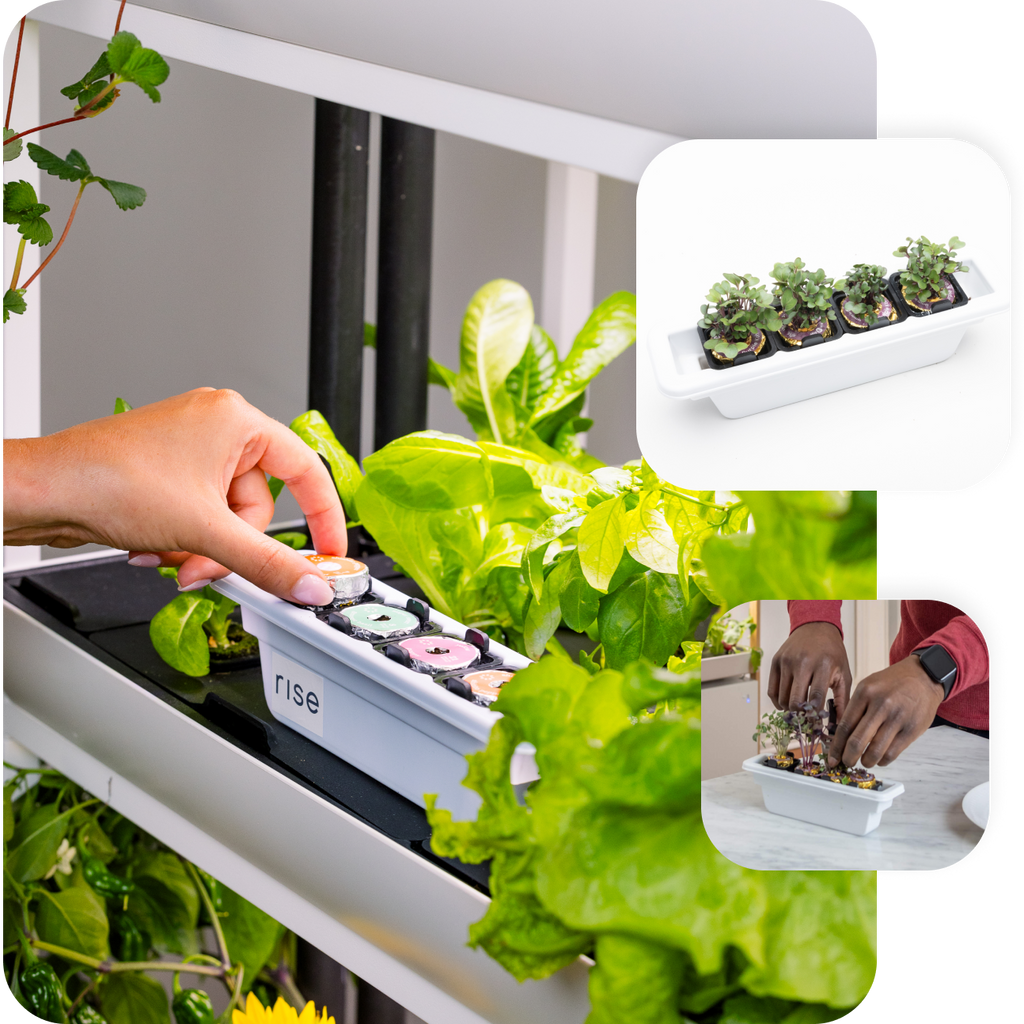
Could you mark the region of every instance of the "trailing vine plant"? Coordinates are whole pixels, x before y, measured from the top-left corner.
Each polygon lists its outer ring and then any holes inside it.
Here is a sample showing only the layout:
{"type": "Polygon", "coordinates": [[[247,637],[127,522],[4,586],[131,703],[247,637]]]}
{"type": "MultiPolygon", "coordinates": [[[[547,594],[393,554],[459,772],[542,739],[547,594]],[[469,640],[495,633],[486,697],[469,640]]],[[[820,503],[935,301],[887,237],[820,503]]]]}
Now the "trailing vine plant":
{"type": "MultiPolygon", "coordinates": [[[[16,226],[21,236],[10,283],[3,297],[3,322],[7,322],[11,314],[23,314],[27,308],[25,293],[54,257],[66,240],[86,187],[96,182],[109,192],[120,210],[130,210],[141,206],[147,197],[144,188],[94,174],[89,163],[79,150],[72,148],[64,159],[34,143],[27,143],[27,155],[40,169],[63,180],[78,183],[78,189],[61,237],[37,269],[22,284],[20,277],[26,244],[49,246],[55,234],[44,216],[51,208],[40,202],[33,186],[23,179],[4,184],[4,222],[16,226]]],[[[121,1],[113,36],[91,68],[77,81],[61,89],[61,93],[76,104],[70,116],[20,131],[13,129],[10,124],[26,18],[21,19],[4,126],[3,155],[4,163],[21,157],[24,137],[48,128],[92,118],[109,109],[120,94],[120,86],[135,84],[156,104],[162,100],[158,88],[168,77],[170,68],[158,52],[143,46],[135,35],[119,28],[126,0],[121,1]]]]}

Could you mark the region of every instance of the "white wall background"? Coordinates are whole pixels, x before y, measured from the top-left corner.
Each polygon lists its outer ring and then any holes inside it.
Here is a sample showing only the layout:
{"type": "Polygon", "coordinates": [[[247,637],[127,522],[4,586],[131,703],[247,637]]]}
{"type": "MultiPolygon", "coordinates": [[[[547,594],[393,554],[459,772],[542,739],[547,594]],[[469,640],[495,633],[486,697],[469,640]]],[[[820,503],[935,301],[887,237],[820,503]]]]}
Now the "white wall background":
{"type": "MultiPolygon", "coordinates": [[[[137,211],[121,212],[97,185],[87,191],[64,248],[47,269],[42,322],[42,429],[45,434],[110,412],[117,395],[137,405],[201,385],[232,387],[270,415],[286,422],[306,408],[313,117],[313,98],[173,60],[161,103],[153,106],[138,90],[126,90],[111,110],[92,120],[42,132],[40,144],[64,157],[72,146],[81,149],[96,173],[146,187],[147,203],[137,211]]],[[[546,164],[541,160],[440,132],[437,137],[431,355],[448,366],[457,366],[459,329],[465,305],[477,287],[497,276],[520,280],[541,310],[546,164]]],[[[613,290],[634,288],[634,185],[603,177],[600,182],[595,302],[613,290]]],[[[633,356],[630,351],[593,388],[590,407],[597,422],[589,437],[591,450],[610,463],[636,457],[633,356]]],[[[92,64],[102,47],[96,39],[51,26],[40,25],[42,120],[67,116],[68,104],[58,91],[92,64]]],[[[468,424],[443,391],[431,387],[428,426],[468,435],[468,424]]],[[[46,175],[40,198],[52,207],[51,222],[59,234],[74,196],[75,186],[46,175]]],[[[282,499],[280,519],[297,513],[282,499]]]]}

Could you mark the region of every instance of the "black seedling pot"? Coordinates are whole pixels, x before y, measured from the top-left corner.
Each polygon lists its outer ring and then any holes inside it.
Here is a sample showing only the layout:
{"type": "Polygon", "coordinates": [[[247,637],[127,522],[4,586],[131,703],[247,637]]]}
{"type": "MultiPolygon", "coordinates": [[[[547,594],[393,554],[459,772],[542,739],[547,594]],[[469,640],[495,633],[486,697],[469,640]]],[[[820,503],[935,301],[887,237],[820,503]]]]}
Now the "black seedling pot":
{"type": "Polygon", "coordinates": [[[891,291],[898,301],[901,311],[905,316],[924,317],[967,303],[969,298],[960,286],[954,274],[946,275],[946,278],[952,286],[955,296],[952,302],[948,300],[942,300],[934,304],[929,311],[920,310],[910,305],[903,295],[900,282],[901,272],[896,272],[889,276],[891,291]]]}
{"type": "Polygon", "coordinates": [[[768,756],[764,762],[765,766],[784,771],[792,772],[798,763],[797,759],[791,755],[780,760],[774,756],[768,756]]]}
{"type": "Polygon", "coordinates": [[[809,334],[799,343],[791,342],[780,333],[776,333],[775,337],[780,351],[798,351],[834,340],[842,335],[844,331],[844,325],[841,321],[841,316],[833,301],[833,306],[836,316],[836,320],[826,319],[829,332],[827,336],[820,333],[809,334]]]}
{"type": "Polygon", "coordinates": [[[833,302],[839,314],[841,320],[844,333],[851,334],[861,334],[900,322],[905,318],[902,305],[896,296],[892,284],[887,284],[885,291],[893,309],[892,318],[877,318],[875,322],[864,327],[855,326],[843,314],[842,305],[847,293],[843,291],[833,291],[833,302]]]}
{"type": "Polygon", "coordinates": [[[775,333],[764,329],[765,341],[760,352],[756,354],[750,353],[740,353],[734,360],[720,361],[713,356],[710,350],[704,348],[704,344],[708,339],[708,332],[698,324],[697,328],[706,362],[711,369],[722,369],[768,358],[777,351],[777,337],[775,333]]]}

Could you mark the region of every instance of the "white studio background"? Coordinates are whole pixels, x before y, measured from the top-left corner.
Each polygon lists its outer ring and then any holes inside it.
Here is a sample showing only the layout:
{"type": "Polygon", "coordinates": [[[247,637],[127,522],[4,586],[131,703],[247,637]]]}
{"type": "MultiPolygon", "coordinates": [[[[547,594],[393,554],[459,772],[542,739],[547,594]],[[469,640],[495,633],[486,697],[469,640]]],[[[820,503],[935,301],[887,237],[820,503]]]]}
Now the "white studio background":
{"type": "MultiPolygon", "coordinates": [[[[1009,433],[1009,319],[1005,311],[969,326],[957,352],[943,362],[738,419],[726,419],[709,399],[669,398],[660,391],[649,349],[666,333],[689,329],[698,352],[695,326],[708,289],[727,272],[753,275],[770,288],[773,264],[799,258],[839,280],[856,263],[879,264],[894,272],[906,264],[892,253],[909,236],[945,241],[956,234],[966,242],[959,255],[976,261],[975,274],[963,274],[964,287],[984,289],[983,276],[1005,305],[1009,282],[1008,195],[1001,168],[981,149],[954,139],[906,139],[870,140],[691,140],[671,146],[649,165],[639,186],[637,215],[638,347],[638,438],[645,457],[659,474],[691,487],[711,487],[729,479],[732,489],[874,489],[893,486],[924,487],[941,478],[950,486],[976,482],[994,468],[1004,452],[1009,433]],[[913,457],[899,458],[882,454],[906,451],[908,437],[914,441],[913,457]],[[706,443],[681,445],[682,438],[706,443]],[[752,443],[761,453],[750,459],[752,443]]],[[[828,354],[827,345],[814,356],[785,353],[757,367],[767,388],[783,389],[797,360],[828,354]]],[[[664,381],[670,387],[724,384],[727,371],[703,370],[664,381]]]]}

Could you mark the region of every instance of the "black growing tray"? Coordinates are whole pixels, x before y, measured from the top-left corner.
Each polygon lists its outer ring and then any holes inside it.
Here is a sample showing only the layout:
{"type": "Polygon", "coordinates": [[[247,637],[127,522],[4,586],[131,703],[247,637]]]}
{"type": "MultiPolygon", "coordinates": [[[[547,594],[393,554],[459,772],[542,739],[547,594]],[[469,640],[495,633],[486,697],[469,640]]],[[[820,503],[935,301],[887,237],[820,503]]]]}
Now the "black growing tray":
{"type": "Polygon", "coordinates": [[[890,275],[889,279],[891,292],[896,299],[900,310],[905,317],[911,316],[919,318],[933,315],[969,302],[969,298],[966,294],[953,274],[947,275],[953,286],[955,297],[952,303],[947,303],[947,299],[940,302],[932,310],[925,312],[911,307],[903,297],[900,284],[901,272],[897,271],[890,275]]]}
{"type": "MultiPolygon", "coordinates": [[[[68,565],[39,567],[5,576],[3,598],[128,679],[226,740],[400,844],[487,894],[490,864],[470,865],[434,854],[430,848],[431,831],[423,809],[341,759],[275,720],[266,705],[259,662],[194,678],[178,672],[160,659],[149,640],[149,618],[178,594],[175,583],[152,570],[129,566],[124,554],[68,565]]],[[[412,596],[423,597],[415,583],[395,571],[393,562],[384,555],[362,555],[373,576],[412,596]]]]}
{"type": "Polygon", "coordinates": [[[771,357],[778,349],[779,345],[777,336],[771,330],[764,330],[766,339],[761,351],[756,355],[747,355],[741,358],[724,362],[715,359],[704,346],[708,338],[708,332],[698,324],[697,328],[701,343],[702,351],[709,367],[718,370],[729,368],[733,366],[761,360],[771,357]]]}
{"type": "Polygon", "coordinates": [[[833,309],[836,315],[836,320],[830,320],[829,324],[832,329],[830,335],[826,337],[819,334],[811,336],[803,340],[801,344],[791,344],[782,334],[776,334],[777,343],[780,351],[789,352],[798,352],[814,346],[831,342],[843,335],[846,326],[845,322],[841,322],[841,314],[834,301],[832,301],[833,309]]]}
{"type": "Polygon", "coordinates": [[[906,318],[902,303],[897,297],[891,283],[887,283],[885,292],[891,303],[896,314],[896,320],[880,319],[864,328],[852,325],[843,315],[841,305],[847,294],[845,291],[833,291],[833,303],[841,320],[844,333],[853,334],[862,334],[901,322],[906,318]]]}

